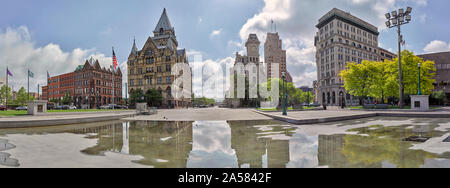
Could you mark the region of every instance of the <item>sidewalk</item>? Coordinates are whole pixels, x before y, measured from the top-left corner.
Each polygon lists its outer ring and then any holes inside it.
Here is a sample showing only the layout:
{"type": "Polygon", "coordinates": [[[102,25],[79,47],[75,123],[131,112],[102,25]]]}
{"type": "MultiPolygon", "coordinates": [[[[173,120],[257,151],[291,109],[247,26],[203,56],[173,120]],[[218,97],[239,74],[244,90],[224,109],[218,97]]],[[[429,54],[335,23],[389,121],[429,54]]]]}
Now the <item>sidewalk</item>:
{"type": "Polygon", "coordinates": [[[450,118],[450,111],[445,110],[426,112],[399,111],[374,111],[352,110],[335,110],[313,111],[306,111],[288,112],[288,116],[283,116],[281,112],[264,112],[253,110],[256,112],[265,115],[274,119],[282,121],[299,125],[312,124],[330,122],[350,120],[365,118],[380,116],[389,117],[396,117],[419,118],[450,118]]]}

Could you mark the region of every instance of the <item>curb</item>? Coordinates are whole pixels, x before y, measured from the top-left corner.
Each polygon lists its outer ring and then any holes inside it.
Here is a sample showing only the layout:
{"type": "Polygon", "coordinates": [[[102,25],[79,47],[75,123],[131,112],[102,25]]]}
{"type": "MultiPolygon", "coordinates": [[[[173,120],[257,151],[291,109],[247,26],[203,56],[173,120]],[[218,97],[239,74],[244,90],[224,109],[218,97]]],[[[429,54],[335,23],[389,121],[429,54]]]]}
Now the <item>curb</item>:
{"type": "Polygon", "coordinates": [[[105,121],[118,120],[129,117],[133,117],[137,114],[133,113],[128,113],[126,114],[112,114],[107,116],[93,117],[78,117],[74,118],[58,119],[51,119],[37,120],[9,121],[0,121],[0,129],[5,128],[24,128],[39,127],[43,127],[61,125],[76,124],[89,123],[105,121]]]}
{"type": "Polygon", "coordinates": [[[445,114],[441,114],[419,113],[412,114],[402,113],[379,113],[375,112],[366,114],[356,115],[351,115],[335,117],[324,118],[302,119],[303,120],[283,116],[270,114],[256,110],[252,110],[255,112],[272,118],[276,120],[282,121],[298,125],[304,125],[322,123],[342,121],[352,120],[359,119],[374,117],[395,117],[418,118],[450,118],[450,113],[445,114]]]}

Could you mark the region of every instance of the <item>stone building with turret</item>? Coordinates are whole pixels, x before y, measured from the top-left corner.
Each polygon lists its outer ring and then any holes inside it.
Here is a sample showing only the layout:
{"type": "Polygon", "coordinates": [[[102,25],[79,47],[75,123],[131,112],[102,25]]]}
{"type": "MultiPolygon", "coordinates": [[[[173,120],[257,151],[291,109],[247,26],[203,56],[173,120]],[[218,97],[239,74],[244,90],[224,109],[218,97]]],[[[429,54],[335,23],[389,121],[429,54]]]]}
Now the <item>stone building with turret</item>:
{"type": "Polygon", "coordinates": [[[136,41],[134,41],[131,52],[128,59],[128,82],[129,86],[128,90],[130,94],[137,89],[141,89],[144,93],[151,89],[155,89],[161,93],[163,97],[161,107],[166,108],[179,108],[186,107],[191,105],[191,99],[187,98],[175,99],[172,95],[172,85],[176,78],[172,74],[172,68],[178,63],[188,63],[185,49],[178,49],[179,44],[176,36],[175,29],[172,25],[168,17],[166,9],[165,8],[153,32],[153,37],[149,37],[140,51],[137,47],[136,41]]]}

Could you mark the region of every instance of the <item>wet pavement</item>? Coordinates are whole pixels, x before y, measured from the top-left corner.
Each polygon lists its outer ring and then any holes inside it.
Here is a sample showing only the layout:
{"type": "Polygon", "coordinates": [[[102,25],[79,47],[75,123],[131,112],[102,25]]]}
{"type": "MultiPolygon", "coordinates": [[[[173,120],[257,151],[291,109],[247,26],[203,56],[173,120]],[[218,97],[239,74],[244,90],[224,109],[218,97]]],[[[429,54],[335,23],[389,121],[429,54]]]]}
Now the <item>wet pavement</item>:
{"type": "Polygon", "coordinates": [[[0,167],[134,167],[177,168],[352,168],[423,168],[450,167],[450,143],[441,142],[450,135],[450,126],[447,119],[429,119],[385,118],[377,117],[341,122],[299,126],[271,120],[247,121],[197,121],[175,122],[135,121],[117,121],[89,124],[39,128],[17,129],[0,129],[0,160],[9,162],[0,163],[0,167]],[[431,137],[424,143],[402,141],[411,136],[431,137]]]}

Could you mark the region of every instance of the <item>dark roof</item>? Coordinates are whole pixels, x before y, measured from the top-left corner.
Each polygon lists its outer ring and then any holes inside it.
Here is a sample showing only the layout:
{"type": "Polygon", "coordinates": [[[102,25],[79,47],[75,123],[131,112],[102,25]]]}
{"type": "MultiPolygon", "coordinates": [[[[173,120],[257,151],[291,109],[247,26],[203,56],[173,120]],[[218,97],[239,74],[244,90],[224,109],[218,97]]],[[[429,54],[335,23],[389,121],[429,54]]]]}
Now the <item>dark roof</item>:
{"type": "Polygon", "coordinates": [[[315,26],[320,29],[321,28],[330,22],[335,19],[345,22],[349,24],[354,25],[368,32],[378,36],[380,34],[379,33],[376,27],[357,17],[336,8],[335,8],[328,12],[324,17],[320,19],[319,23],[315,26]]]}

